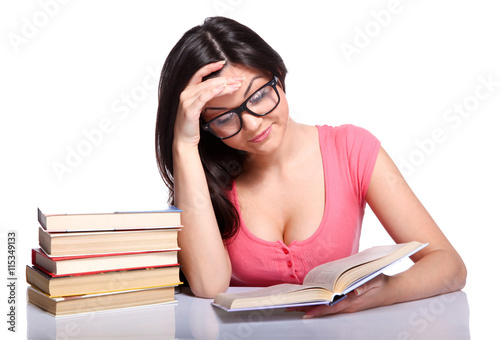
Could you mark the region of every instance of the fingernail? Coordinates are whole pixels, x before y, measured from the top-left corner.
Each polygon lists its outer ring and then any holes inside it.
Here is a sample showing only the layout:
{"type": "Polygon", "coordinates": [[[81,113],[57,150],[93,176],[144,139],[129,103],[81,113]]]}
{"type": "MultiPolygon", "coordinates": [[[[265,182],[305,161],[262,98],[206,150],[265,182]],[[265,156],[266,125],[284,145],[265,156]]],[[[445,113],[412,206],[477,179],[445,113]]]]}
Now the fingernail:
{"type": "Polygon", "coordinates": [[[241,87],[242,83],[240,82],[237,82],[229,84],[229,87],[232,89],[237,89],[241,87]]]}
{"type": "Polygon", "coordinates": [[[314,315],[310,315],[306,314],[303,316],[303,319],[310,319],[314,317],[314,315]]]}
{"type": "Polygon", "coordinates": [[[223,61],[219,61],[218,64],[223,64],[221,65],[226,64],[226,60],[221,60],[223,61]]]}
{"type": "Polygon", "coordinates": [[[236,82],[243,82],[241,81],[245,80],[245,76],[241,76],[237,77],[233,77],[232,80],[236,82]]]}
{"type": "Polygon", "coordinates": [[[216,89],[219,90],[223,90],[227,85],[227,83],[224,83],[218,86],[217,87],[216,89]]]}
{"type": "Polygon", "coordinates": [[[361,290],[357,288],[353,290],[355,291],[354,292],[356,296],[359,296],[361,294],[361,290]]]}

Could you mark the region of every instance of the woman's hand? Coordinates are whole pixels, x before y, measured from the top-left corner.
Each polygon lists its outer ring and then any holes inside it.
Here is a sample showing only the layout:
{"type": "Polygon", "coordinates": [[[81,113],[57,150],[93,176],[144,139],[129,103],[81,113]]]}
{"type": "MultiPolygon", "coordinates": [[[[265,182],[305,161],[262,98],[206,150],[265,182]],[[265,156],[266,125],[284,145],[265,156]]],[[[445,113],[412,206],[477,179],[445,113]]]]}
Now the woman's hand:
{"type": "Polygon", "coordinates": [[[199,120],[204,106],[212,99],[216,97],[232,93],[241,87],[242,77],[218,77],[202,81],[202,79],[208,75],[221,69],[224,65],[225,61],[208,64],[197,71],[190,80],[188,84],[181,94],[175,124],[174,143],[185,143],[193,146],[197,146],[200,138],[199,127],[199,120]]]}
{"type": "Polygon", "coordinates": [[[391,277],[382,274],[347,294],[346,298],[332,306],[327,305],[323,305],[308,307],[292,307],[287,309],[287,311],[296,311],[305,312],[303,317],[306,319],[329,314],[342,313],[349,313],[390,304],[390,297],[391,291],[389,288],[389,281],[391,277]]]}

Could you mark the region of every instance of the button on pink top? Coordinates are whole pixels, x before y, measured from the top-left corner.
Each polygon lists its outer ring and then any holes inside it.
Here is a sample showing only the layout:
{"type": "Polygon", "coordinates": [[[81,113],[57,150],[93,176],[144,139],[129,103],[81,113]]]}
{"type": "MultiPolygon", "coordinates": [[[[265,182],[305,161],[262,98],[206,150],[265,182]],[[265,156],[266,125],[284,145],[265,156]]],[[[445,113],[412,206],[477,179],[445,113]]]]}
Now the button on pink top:
{"type": "MultiPolygon", "coordinates": [[[[305,276],[311,269],[321,264],[348,256],[358,252],[362,220],[366,203],[365,197],[380,146],[379,140],[366,130],[352,125],[343,125],[338,127],[318,126],[320,145],[323,162],[326,189],[325,208],[322,221],[314,234],[305,240],[293,241],[287,246],[282,240],[272,242],[261,239],[252,234],[247,228],[240,214],[241,224],[236,235],[226,242],[232,265],[231,286],[266,286],[281,283],[302,283],[305,276]]],[[[239,211],[236,188],[233,182],[233,188],[229,195],[239,211]]]]}

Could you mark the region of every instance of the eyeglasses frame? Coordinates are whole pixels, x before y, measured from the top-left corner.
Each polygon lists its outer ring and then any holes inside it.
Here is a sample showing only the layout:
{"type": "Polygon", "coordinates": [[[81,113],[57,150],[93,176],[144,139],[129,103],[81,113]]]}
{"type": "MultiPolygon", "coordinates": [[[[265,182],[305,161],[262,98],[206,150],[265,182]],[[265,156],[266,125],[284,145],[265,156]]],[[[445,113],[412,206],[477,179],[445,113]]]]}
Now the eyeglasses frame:
{"type": "Polygon", "coordinates": [[[266,115],[270,113],[276,109],[280,102],[280,97],[279,92],[277,88],[278,80],[277,76],[273,76],[273,77],[270,81],[263,85],[255,91],[238,107],[227,111],[213,118],[207,122],[202,126],[202,129],[211,133],[216,137],[221,140],[227,139],[233,137],[238,134],[241,130],[243,126],[242,113],[246,111],[247,112],[254,116],[261,117],[266,115]],[[274,90],[278,98],[277,102],[273,109],[263,114],[258,114],[250,110],[247,106],[248,101],[259,91],[268,86],[271,86],[274,90]],[[238,117],[240,121],[240,127],[238,131],[231,135],[226,137],[220,137],[211,129],[210,124],[214,121],[220,117],[229,113],[234,112],[238,117]]]}

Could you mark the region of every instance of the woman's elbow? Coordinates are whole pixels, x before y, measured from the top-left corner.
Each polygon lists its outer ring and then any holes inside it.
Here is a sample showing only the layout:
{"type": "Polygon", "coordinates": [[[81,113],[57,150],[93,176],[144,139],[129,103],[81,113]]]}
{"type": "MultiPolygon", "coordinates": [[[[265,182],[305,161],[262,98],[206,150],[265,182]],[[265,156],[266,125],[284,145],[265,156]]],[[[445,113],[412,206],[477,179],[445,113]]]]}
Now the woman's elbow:
{"type": "Polygon", "coordinates": [[[203,298],[212,299],[219,293],[225,292],[229,286],[229,282],[215,282],[201,282],[194,285],[190,285],[191,292],[197,297],[203,298]]]}
{"type": "Polygon", "coordinates": [[[467,270],[466,266],[464,262],[458,253],[455,253],[454,260],[454,267],[456,269],[452,271],[452,275],[447,281],[446,287],[445,287],[448,292],[457,291],[462,289],[465,287],[467,278],[467,270]]]}
{"type": "Polygon", "coordinates": [[[225,292],[229,288],[231,276],[230,272],[228,273],[216,272],[218,273],[210,272],[206,272],[202,276],[199,272],[197,275],[186,275],[191,291],[196,297],[212,299],[219,293],[225,292]]]}
{"type": "Polygon", "coordinates": [[[459,258],[458,268],[456,277],[457,285],[457,290],[460,290],[464,288],[466,284],[467,278],[467,269],[465,264],[461,258],[459,258]]]}

